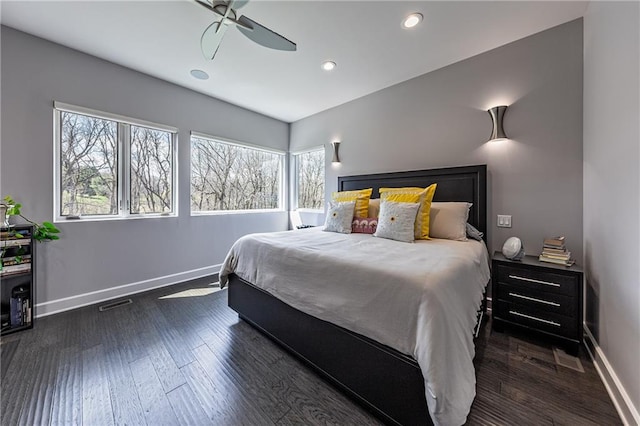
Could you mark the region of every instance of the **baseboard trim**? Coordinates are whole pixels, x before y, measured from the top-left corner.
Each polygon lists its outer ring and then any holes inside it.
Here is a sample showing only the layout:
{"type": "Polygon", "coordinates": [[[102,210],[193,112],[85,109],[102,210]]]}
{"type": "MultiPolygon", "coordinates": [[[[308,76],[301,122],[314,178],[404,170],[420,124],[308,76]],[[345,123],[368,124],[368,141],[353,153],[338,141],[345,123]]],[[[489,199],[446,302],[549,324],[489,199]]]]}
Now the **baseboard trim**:
{"type": "Polygon", "coordinates": [[[150,279],[100,290],[45,302],[35,305],[36,318],[39,318],[101,302],[175,284],[182,282],[207,276],[216,274],[220,271],[221,264],[219,264],[150,279]]]}
{"type": "Polygon", "coordinates": [[[623,386],[604,353],[586,324],[584,324],[584,330],[586,335],[585,346],[604,385],[620,417],[624,424],[628,426],[635,425],[640,425],[640,415],[623,386]]]}

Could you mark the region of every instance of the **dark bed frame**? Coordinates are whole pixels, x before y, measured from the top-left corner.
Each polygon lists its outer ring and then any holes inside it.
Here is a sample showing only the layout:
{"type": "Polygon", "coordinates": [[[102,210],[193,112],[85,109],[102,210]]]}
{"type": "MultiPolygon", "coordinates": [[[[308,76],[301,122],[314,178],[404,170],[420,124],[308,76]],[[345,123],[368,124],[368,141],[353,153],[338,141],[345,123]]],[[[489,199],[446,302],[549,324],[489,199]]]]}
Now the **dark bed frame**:
{"type": "MultiPolygon", "coordinates": [[[[233,274],[229,278],[228,305],[238,313],[240,318],[252,325],[292,353],[337,387],[353,398],[388,424],[405,425],[432,425],[425,397],[424,380],[419,366],[413,358],[363,336],[311,316],[293,308],[250,283],[233,274]]],[[[373,188],[372,199],[379,196],[378,189],[382,187],[425,187],[433,183],[438,184],[433,201],[467,201],[472,203],[468,222],[484,233],[485,243],[487,239],[486,165],[479,165],[428,170],[338,177],[338,191],[373,188]]]]}

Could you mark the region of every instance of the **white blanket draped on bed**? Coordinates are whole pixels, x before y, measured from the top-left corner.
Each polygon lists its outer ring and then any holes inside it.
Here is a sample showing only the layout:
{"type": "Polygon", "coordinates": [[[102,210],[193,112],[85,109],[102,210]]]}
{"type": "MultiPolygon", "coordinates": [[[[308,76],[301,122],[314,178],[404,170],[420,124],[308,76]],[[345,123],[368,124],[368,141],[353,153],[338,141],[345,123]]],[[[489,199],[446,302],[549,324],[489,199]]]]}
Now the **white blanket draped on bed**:
{"type": "Polygon", "coordinates": [[[475,395],[475,384],[473,331],[484,288],[490,277],[488,255],[484,242],[472,241],[465,242],[436,239],[406,243],[374,237],[366,234],[341,234],[313,229],[249,235],[238,240],[230,250],[220,272],[220,281],[223,288],[227,283],[229,274],[233,273],[268,292],[296,309],[368,337],[413,357],[419,364],[425,380],[426,397],[431,417],[436,425],[460,425],[465,422],[475,395]]]}

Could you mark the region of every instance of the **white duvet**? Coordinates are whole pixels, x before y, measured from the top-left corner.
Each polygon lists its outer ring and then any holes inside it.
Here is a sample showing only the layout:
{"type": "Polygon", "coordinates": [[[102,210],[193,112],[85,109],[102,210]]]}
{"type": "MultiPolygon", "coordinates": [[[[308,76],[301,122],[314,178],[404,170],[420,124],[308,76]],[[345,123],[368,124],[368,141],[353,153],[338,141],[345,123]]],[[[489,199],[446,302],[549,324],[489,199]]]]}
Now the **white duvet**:
{"type": "Polygon", "coordinates": [[[238,240],[230,250],[220,272],[220,281],[223,288],[227,283],[229,274],[233,273],[263,289],[296,309],[376,340],[416,359],[424,375],[427,404],[435,425],[461,425],[465,422],[475,395],[475,384],[473,331],[484,288],[490,277],[488,255],[484,242],[472,241],[465,242],[437,239],[406,243],[374,237],[366,234],[340,234],[312,229],[248,235],[238,240]]]}

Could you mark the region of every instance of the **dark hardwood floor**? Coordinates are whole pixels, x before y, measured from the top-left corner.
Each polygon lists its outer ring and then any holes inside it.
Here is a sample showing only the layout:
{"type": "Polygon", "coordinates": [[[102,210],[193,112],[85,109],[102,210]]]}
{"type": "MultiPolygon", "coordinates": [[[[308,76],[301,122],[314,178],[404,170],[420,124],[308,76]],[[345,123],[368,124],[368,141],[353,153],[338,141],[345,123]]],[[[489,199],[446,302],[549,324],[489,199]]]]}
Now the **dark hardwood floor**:
{"type": "MultiPolygon", "coordinates": [[[[117,424],[140,425],[313,425],[317,424],[352,425],[380,424],[377,420],[243,321],[226,304],[226,290],[210,293],[209,280],[199,280],[132,296],[133,304],[100,313],[95,305],[37,320],[34,329],[2,337],[0,346],[1,386],[1,425],[106,425],[117,424]]],[[[613,425],[621,422],[593,366],[582,351],[583,373],[556,365],[550,346],[492,331],[485,325],[477,342],[477,395],[468,420],[469,425],[613,425]]]]}

